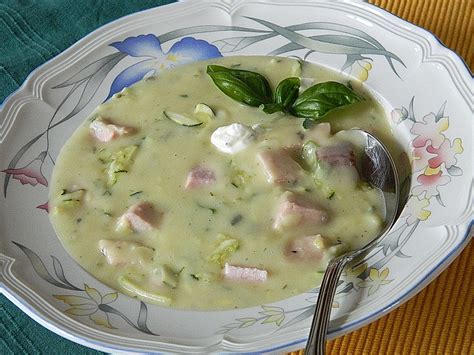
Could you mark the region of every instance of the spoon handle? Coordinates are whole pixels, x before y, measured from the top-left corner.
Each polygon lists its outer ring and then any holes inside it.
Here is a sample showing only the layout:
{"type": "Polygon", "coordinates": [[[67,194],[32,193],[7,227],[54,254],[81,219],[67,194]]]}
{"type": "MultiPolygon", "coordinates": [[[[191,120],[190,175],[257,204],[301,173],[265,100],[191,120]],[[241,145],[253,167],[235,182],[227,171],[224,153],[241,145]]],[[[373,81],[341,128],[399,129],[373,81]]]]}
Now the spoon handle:
{"type": "Polygon", "coordinates": [[[314,315],[305,352],[306,355],[310,355],[314,354],[321,355],[325,355],[325,348],[327,331],[333,302],[336,290],[340,276],[345,266],[348,262],[347,258],[336,258],[331,260],[328,265],[321,284],[318,296],[314,315]]]}

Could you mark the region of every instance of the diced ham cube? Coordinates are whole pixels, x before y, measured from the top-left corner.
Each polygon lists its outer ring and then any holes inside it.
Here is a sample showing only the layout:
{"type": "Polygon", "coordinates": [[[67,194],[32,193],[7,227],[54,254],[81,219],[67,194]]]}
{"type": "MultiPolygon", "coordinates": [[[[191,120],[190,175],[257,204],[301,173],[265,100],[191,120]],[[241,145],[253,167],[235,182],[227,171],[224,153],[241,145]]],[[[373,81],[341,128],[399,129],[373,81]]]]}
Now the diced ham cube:
{"type": "Polygon", "coordinates": [[[200,188],[200,187],[212,185],[216,181],[216,177],[214,172],[207,168],[200,166],[195,166],[189,173],[185,184],[185,188],[188,189],[200,188]]]}
{"type": "Polygon", "coordinates": [[[98,116],[90,125],[90,132],[92,136],[96,139],[101,142],[108,142],[117,138],[124,135],[129,134],[134,132],[134,129],[130,127],[114,124],[109,121],[102,118],[98,116]]]}
{"type": "Polygon", "coordinates": [[[292,144],[292,145],[284,147],[283,150],[294,160],[301,158],[302,149],[302,145],[300,144],[292,144]]]}
{"type": "Polygon", "coordinates": [[[313,141],[318,144],[320,144],[326,141],[331,135],[331,128],[330,123],[324,122],[326,123],[321,123],[316,125],[309,130],[305,135],[305,141],[309,140],[313,141]]]}
{"type": "Polygon", "coordinates": [[[113,266],[121,266],[134,264],[140,265],[144,265],[152,261],[152,257],[154,252],[152,248],[147,247],[139,243],[119,240],[109,240],[103,239],[99,241],[99,248],[101,253],[106,257],[107,263],[113,266]]]}
{"type": "Polygon", "coordinates": [[[147,202],[138,202],[130,207],[117,221],[117,229],[122,229],[125,227],[130,227],[134,230],[138,232],[144,232],[152,230],[157,227],[158,227],[162,214],[154,210],[153,205],[147,202]]]}
{"type": "Polygon", "coordinates": [[[225,263],[224,270],[223,269],[224,278],[230,280],[244,281],[255,282],[264,282],[267,280],[267,276],[268,272],[266,270],[262,269],[236,266],[225,263]]]}
{"type": "Polygon", "coordinates": [[[308,261],[315,261],[319,262],[324,258],[325,251],[329,246],[328,242],[319,234],[317,235],[299,237],[292,240],[288,245],[286,252],[286,254],[289,258],[294,259],[308,261]]]}
{"type": "Polygon", "coordinates": [[[322,147],[317,150],[317,158],[321,161],[329,164],[332,166],[355,166],[355,157],[353,149],[351,145],[347,144],[338,144],[340,145],[322,147]]]}
{"type": "Polygon", "coordinates": [[[308,200],[302,196],[292,193],[286,193],[283,200],[280,204],[275,217],[273,225],[273,228],[278,230],[297,227],[309,227],[318,226],[327,222],[328,216],[327,212],[322,209],[312,201],[308,200]]]}
{"type": "Polygon", "coordinates": [[[268,182],[274,184],[279,185],[294,184],[300,176],[302,169],[300,165],[292,158],[290,150],[283,148],[273,150],[266,150],[259,153],[257,157],[263,167],[264,172],[268,182]]]}

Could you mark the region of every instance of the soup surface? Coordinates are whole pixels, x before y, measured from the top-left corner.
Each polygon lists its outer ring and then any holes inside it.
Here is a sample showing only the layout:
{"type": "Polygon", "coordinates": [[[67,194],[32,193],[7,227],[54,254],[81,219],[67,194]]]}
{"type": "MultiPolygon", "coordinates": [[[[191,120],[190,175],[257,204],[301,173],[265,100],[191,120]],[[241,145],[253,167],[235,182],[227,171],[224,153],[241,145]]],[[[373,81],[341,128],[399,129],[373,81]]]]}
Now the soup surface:
{"type": "Polygon", "coordinates": [[[179,67],[135,84],[99,106],[77,130],[62,148],[54,170],[50,192],[50,218],[64,247],[83,268],[111,287],[148,302],[179,308],[204,310],[243,307],[267,303],[292,296],[315,287],[320,283],[327,261],[345,250],[365,245],[382,229],[384,215],[384,202],[381,192],[359,180],[358,149],[338,130],[359,127],[378,135],[393,151],[395,147],[382,106],[357,83],[350,84],[364,100],[331,112],[309,129],[302,128],[303,120],[281,112],[266,115],[261,109],[240,104],[221,92],[206,73],[207,64],[215,64],[258,72],[267,78],[273,88],[286,77],[300,77],[307,86],[330,80],[348,84],[348,78],[324,68],[290,59],[266,57],[230,57],[179,67]]]}

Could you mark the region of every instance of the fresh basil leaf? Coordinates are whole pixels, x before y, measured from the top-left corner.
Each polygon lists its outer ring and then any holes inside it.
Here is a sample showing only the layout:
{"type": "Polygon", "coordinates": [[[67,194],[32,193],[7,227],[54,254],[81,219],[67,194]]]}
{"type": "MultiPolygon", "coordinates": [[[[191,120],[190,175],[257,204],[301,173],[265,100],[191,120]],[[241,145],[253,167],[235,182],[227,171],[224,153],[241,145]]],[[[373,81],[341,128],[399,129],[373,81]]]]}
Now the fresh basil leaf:
{"type": "Polygon", "coordinates": [[[207,73],[211,78],[216,86],[225,94],[238,102],[251,106],[257,107],[263,104],[267,104],[272,102],[271,90],[268,81],[261,74],[249,71],[243,70],[232,69],[216,65],[209,65],[207,68],[207,73]]]}
{"type": "Polygon", "coordinates": [[[336,82],[330,81],[317,84],[309,88],[298,97],[291,108],[291,112],[294,116],[315,120],[320,118],[335,109],[349,105],[362,100],[363,99],[352,90],[343,84],[336,82]]]}
{"type": "Polygon", "coordinates": [[[300,79],[296,77],[290,77],[281,81],[278,85],[274,93],[273,98],[273,103],[263,105],[263,111],[268,114],[270,114],[281,111],[287,111],[294,103],[298,96],[300,84],[300,79]]]}
{"type": "Polygon", "coordinates": [[[270,114],[281,111],[283,111],[283,106],[280,104],[274,103],[270,103],[268,104],[264,104],[262,108],[265,113],[270,114]]]}
{"type": "Polygon", "coordinates": [[[296,77],[290,77],[281,81],[278,85],[275,91],[274,96],[274,103],[281,104],[282,110],[286,110],[290,108],[298,97],[300,84],[300,79],[296,77]]]}

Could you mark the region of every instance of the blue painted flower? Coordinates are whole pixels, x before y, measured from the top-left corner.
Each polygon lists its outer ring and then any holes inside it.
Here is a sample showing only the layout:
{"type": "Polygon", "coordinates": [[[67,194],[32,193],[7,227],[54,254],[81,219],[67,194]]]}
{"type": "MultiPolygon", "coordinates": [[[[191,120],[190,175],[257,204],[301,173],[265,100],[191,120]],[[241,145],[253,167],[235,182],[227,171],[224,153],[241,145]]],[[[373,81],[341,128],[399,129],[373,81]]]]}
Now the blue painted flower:
{"type": "Polygon", "coordinates": [[[172,45],[168,52],[163,52],[159,39],[154,34],[148,34],[135,37],[130,37],[120,42],[115,42],[110,45],[119,51],[133,57],[141,58],[142,60],[126,69],[117,76],[113,82],[107,99],[116,93],[142,79],[146,76],[157,74],[166,69],[173,68],[180,65],[196,61],[220,57],[222,56],[218,49],[214,46],[203,40],[198,40],[191,37],[186,37],[172,45]]]}

